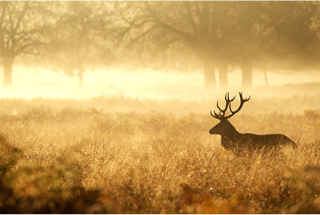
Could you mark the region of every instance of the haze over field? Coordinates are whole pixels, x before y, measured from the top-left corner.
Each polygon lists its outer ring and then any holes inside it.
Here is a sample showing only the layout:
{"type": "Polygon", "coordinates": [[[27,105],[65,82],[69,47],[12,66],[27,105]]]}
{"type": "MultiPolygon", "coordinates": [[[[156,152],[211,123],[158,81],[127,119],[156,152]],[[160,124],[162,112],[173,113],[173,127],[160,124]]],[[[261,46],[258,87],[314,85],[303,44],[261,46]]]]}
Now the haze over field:
{"type": "MultiPolygon", "coordinates": [[[[224,94],[228,89],[220,89],[209,91],[204,88],[204,84],[203,74],[198,71],[185,73],[177,72],[166,72],[133,70],[131,71],[119,68],[97,68],[94,72],[90,72],[84,75],[84,85],[79,87],[77,78],[67,76],[41,68],[37,69],[16,66],[14,69],[14,85],[10,88],[0,87],[2,92],[0,98],[25,98],[30,99],[38,97],[49,98],[73,98],[82,99],[99,96],[101,94],[110,96],[115,95],[129,96],[130,98],[149,99],[158,99],[162,100],[169,99],[191,100],[214,99],[224,94]]],[[[253,78],[253,89],[242,89],[247,94],[252,93],[260,98],[267,97],[286,97],[294,95],[314,95],[320,93],[320,88],[315,88],[313,85],[319,86],[320,76],[319,72],[283,74],[268,73],[268,79],[269,87],[267,87],[263,73],[255,72],[253,78]],[[288,84],[292,86],[288,88],[288,84]]],[[[236,93],[241,90],[241,71],[236,71],[229,74],[229,91],[236,93]]],[[[4,74],[0,72],[0,80],[4,74]]]]}
{"type": "Polygon", "coordinates": [[[5,1],[0,3],[0,66],[0,79],[7,88],[1,88],[0,98],[87,98],[102,95],[119,95],[142,99],[174,99],[187,100],[216,99],[228,91],[234,93],[244,91],[256,98],[302,96],[319,94],[320,70],[320,7],[318,2],[198,2],[194,1],[170,2],[145,1],[139,2],[82,1],[50,2],[5,1]]]}

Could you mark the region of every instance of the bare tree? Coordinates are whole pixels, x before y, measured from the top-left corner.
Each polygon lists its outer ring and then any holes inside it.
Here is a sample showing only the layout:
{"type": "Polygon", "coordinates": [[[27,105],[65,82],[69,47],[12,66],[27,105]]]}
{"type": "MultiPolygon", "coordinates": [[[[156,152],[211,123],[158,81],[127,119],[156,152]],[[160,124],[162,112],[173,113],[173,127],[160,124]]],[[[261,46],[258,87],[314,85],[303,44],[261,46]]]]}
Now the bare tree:
{"type": "Polygon", "coordinates": [[[45,3],[43,2],[15,1],[4,1],[0,3],[0,57],[3,63],[4,79],[3,81],[4,85],[11,86],[12,82],[12,70],[15,58],[24,54],[41,55],[41,49],[45,43],[45,39],[42,33],[52,24],[50,21],[50,12],[47,8],[45,3]]]}
{"type": "Polygon", "coordinates": [[[116,22],[114,34],[117,39],[126,44],[124,48],[132,50],[140,57],[139,62],[149,66],[159,65],[158,68],[168,67],[173,68],[176,66],[185,69],[196,66],[201,65],[204,71],[205,86],[208,88],[216,88],[215,68],[219,67],[220,86],[227,86],[227,68],[229,59],[231,43],[227,42],[232,34],[232,25],[229,21],[229,16],[224,16],[230,12],[230,3],[226,2],[124,2],[114,4],[117,16],[122,18],[116,22]]]}
{"type": "Polygon", "coordinates": [[[83,75],[89,67],[93,68],[96,64],[100,63],[104,60],[110,59],[110,54],[109,50],[105,48],[105,42],[102,37],[102,32],[106,24],[108,9],[103,2],[61,2],[60,8],[60,12],[54,32],[52,34],[51,46],[52,48],[50,57],[52,65],[62,70],[65,74],[78,77],[80,86],[83,86],[83,75]]]}
{"type": "Polygon", "coordinates": [[[204,71],[205,86],[209,88],[216,88],[215,68],[219,68],[219,82],[221,87],[227,87],[228,64],[242,69],[242,87],[252,87],[253,77],[253,68],[276,71],[291,70],[299,71],[304,67],[315,68],[315,46],[318,42],[317,27],[313,27],[317,3],[310,2],[138,2],[122,2],[116,4],[117,17],[121,17],[121,22],[116,22],[115,37],[126,44],[125,48],[130,48],[136,56],[140,56],[139,61],[146,65],[158,65],[158,68],[168,67],[173,68],[172,64],[182,68],[201,65],[204,71]]]}
{"type": "Polygon", "coordinates": [[[242,87],[252,87],[252,82],[253,68],[276,71],[285,70],[293,70],[297,71],[302,69],[302,65],[310,68],[314,66],[314,54],[311,48],[317,40],[316,28],[311,28],[316,9],[315,3],[310,2],[235,2],[236,10],[238,15],[234,21],[237,23],[238,29],[235,36],[236,45],[234,51],[237,56],[234,63],[242,68],[242,87]]]}

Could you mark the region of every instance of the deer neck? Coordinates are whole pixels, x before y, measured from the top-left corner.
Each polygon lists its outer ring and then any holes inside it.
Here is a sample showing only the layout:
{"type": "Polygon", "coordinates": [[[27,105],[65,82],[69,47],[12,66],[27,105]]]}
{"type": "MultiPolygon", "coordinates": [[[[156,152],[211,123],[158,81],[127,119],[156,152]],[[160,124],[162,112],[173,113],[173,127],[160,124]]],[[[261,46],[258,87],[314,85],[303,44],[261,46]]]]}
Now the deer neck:
{"type": "Polygon", "coordinates": [[[231,144],[236,143],[237,139],[238,141],[241,135],[232,125],[230,122],[230,127],[226,133],[222,135],[221,136],[221,141],[222,145],[226,145],[226,146],[231,144]]]}

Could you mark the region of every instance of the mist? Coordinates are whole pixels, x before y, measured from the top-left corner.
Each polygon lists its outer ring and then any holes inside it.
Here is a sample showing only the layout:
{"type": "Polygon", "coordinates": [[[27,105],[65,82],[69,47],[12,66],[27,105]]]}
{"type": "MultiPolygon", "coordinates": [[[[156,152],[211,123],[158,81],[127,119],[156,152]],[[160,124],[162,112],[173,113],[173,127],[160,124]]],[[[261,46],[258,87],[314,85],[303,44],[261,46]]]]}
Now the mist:
{"type": "Polygon", "coordinates": [[[320,77],[318,60],[320,52],[319,19],[319,4],[312,2],[101,2],[4,2],[0,3],[2,18],[0,22],[0,79],[3,83],[0,98],[25,99],[41,98],[54,99],[87,99],[100,96],[120,96],[133,99],[172,100],[190,101],[215,100],[222,98],[226,92],[237,94],[242,91],[254,98],[289,98],[295,96],[315,96],[319,94],[319,85],[320,77]]]}
{"type": "MultiPolygon", "coordinates": [[[[218,98],[224,95],[228,91],[236,93],[241,90],[241,72],[238,70],[228,74],[229,84],[229,89],[220,89],[210,92],[204,86],[204,81],[203,74],[199,71],[184,73],[178,71],[162,72],[148,69],[148,71],[136,69],[131,71],[123,68],[96,68],[94,72],[89,72],[84,75],[84,85],[80,87],[77,78],[63,75],[56,72],[41,68],[35,68],[20,66],[15,66],[13,75],[14,79],[13,85],[9,88],[2,86],[0,98],[23,98],[27,99],[40,98],[59,99],[63,98],[86,99],[103,95],[109,96],[118,95],[135,99],[170,100],[177,99],[185,101],[196,100],[198,101],[218,98]]],[[[252,94],[257,98],[269,98],[273,97],[282,98],[286,98],[295,95],[303,96],[308,95],[315,95],[319,94],[319,90],[320,73],[314,72],[302,72],[291,74],[282,74],[272,73],[268,74],[268,87],[264,76],[260,71],[253,74],[253,89],[242,90],[247,94],[252,94]]],[[[1,80],[4,75],[0,75],[1,80]]]]}

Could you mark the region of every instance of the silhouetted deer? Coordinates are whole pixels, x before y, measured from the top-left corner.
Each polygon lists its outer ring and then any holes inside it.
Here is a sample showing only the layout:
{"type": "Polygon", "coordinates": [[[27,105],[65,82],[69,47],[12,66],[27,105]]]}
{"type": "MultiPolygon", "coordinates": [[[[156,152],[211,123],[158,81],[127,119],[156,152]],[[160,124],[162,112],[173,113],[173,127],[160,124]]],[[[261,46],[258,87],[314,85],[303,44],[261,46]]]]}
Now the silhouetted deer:
{"type": "Polygon", "coordinates": [[[245,102],[249,101],[250,97],[243,99],[242,94],[243,93],[239,93],[240,97],[240,106],[236,111],[232,111],[231,106],[231,102],[235,99],[235,95],[230,101],[229,96],[229,92],[225,94],[226,105],[224,109],[220,108],[217,101],[217,106],[220,112],[219,114],[215,113],[213,115],[211,110],[210,113],[213,117],[221,121],[208,132],[211,134],[217,134],[221,135],[221,144],[225,149],[233,151],[235,154],[240,155],[244,150],[255,151],[268,151],[273,148],[282,147],[288,145],[293,146],[291,147],[296,148],[296,144],[290,139],[284,135],[278,134],[259,135],[248,133],[242,134],[238,132],[235,128],[227,119],[233,116],[240,111],[242,107],[245,102]],[[225,116],[228,106],[231,113],[229,116],[225,116]]]}

